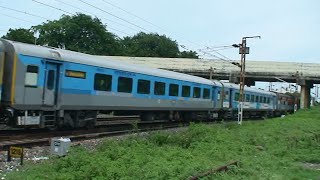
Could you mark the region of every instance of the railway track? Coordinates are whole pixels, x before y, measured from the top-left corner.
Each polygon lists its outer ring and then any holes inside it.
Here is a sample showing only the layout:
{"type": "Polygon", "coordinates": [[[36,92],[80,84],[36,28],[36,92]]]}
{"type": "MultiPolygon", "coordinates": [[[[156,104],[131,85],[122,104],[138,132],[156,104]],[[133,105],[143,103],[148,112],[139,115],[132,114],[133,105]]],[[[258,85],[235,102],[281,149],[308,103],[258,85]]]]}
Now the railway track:
{"type": "Polygon", "coordinates": [[[133,132],[142,132],[147,131],[164,129],[185,126],[190,124],[187,122],[172,122],[167,120],[147,121],[140,121],[140,118],[137,116],[118,116],[116,117],[100,117],[97,121],[97,126],[92,129],[69,130],[59,131],[51,131],[43,129],[12,129],[0,130],[0,150],[3,149],[4,150],[10,146],[18,146],[31,147],[37,145],[48,145],[52,137],[68,137],[72,140],[92,139],[102,137],[119,135],[126,134],[133,132]]]}
{"type": "MultiPolygon", "coordinates": [[[[24,136],[26,137],[30,135],[31,134],[38,133],[45,133],[49,131],[48,129],[40,129],[32,128],[28,129],[18,128],[11,128],[4,125],[1,125],[0,128],[0,142],[6,139],[11,139],[15,138],[19,136],[24,136]]],[[[128,116],[120,117],[122,116],[118,116],[114,117],[109,117],[103,118],[101,117],[97,119],[97,123],[96,126],[100,126],[115,125],[123,124],[138,123],[140,120],[138,116],[128,116]]]]}
{"type": "Polygon", "coordinates": [[[12,135],[12,133],[10,137],[4,136],[0,134],[0,149],[5,150],[9,148],[7,147],[13,146],[17,146],[30,147],[40,145],[49,145],[51,138],[56,137],[67,137],[74,141],[86,139],[91,139],[95,138],[111,136],[120,135],[126,134],[134,132],[144,132],[148,131],[166,129],[180,127],[189,125],[189,123],[183,122],[172,122],[161,120],[163,121],[143,122],[134,122],[130,119],[131,123],[127,123],[123,122],[116,124],[109,124],[104,122],[103,121],[104,125],[100,125],[95,128],[86,130],[86,129],[75,130],[69,131],[40,131],[31,133],[32,131],[25,133],[19,131],[20,134],[12,135]]]}

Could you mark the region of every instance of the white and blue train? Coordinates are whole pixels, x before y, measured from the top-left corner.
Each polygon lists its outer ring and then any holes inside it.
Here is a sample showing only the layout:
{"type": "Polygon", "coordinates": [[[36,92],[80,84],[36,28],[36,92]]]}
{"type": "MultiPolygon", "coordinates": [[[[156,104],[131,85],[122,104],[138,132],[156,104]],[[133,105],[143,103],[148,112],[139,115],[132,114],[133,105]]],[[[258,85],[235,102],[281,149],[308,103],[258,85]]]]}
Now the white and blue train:
{"type": "MultiPolygon", "coordinates": [[[[113,112],[117,114],[127,113],[140,115],[142,120],[150,121],[158,119],[183,120],[194,120],[200,117],[210,119],[233,118],[237,111],[239,95],[239,85],[209,80],[203,78],[165,70],[149,68],[121,62],[115,58],[91,55],[54,48],[27,44],[0,39],[0,83],[1,95],[0,122],[16,127],[35,127],[44,128],[68,126],[73,128],[95,126],[98,112],[113,112]]],[[[260,116],[272,116],[293,111],[294,99],[289,96],[246,87],[245,92],[244,117],[260,116]]]]}

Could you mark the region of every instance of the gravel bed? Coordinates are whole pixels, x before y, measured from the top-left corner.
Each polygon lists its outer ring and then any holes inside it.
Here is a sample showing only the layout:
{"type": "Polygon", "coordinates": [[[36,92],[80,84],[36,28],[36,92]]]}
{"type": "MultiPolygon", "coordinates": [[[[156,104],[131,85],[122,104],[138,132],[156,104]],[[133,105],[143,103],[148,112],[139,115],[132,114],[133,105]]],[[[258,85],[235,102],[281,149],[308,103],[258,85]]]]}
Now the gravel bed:
{"type": "MultiPolygon", "coordinates": [[[[29,164],[35,164],[45,160],[49,159],[50,153],[50,146],[38,146],[40,147],[24,148],[24,164],[27,160],[29,164]]],[[[117,139],[117,140],[126,138],[130,136],[138,136],[143,138],[147,136],[151,133],[149,132],[142,132],[140,133],[136,133],[132,134],[109,137],[93,139],[72,142],[72,146],[82,146],[90,151],[95,149],[97,145],[101,144],[101,143],[107,139],[117,139]]],[[[18,158],[12,158],[12,162],[6,162],[7,160],[7,151],[0,151],[0,180],[2,180],[6,179],[6,174],[11,172],[14,171],[19,171],[21,168],[20,163],[20,159],[18,158]]],[[[178,128],[174,128],[163,130],[160,131],[174,133],[185,130],[188,128],[186,127],[182,127],[178,128]]]]}

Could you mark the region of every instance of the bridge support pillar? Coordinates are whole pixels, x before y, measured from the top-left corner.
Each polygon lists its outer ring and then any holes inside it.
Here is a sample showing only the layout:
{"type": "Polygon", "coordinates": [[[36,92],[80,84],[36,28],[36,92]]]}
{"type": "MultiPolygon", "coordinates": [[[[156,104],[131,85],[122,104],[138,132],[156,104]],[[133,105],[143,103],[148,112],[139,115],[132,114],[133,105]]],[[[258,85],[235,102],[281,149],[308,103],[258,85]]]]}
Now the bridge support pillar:
{"type": "Polygon", "coordinates": [[[301,109],[310,108],[310,92],[312,86],[313,88],[313,85],[309,82],[308,82],[305,80],[298,80],[298,83],[301,87],[300,105],[300,107],[301,109]]]}

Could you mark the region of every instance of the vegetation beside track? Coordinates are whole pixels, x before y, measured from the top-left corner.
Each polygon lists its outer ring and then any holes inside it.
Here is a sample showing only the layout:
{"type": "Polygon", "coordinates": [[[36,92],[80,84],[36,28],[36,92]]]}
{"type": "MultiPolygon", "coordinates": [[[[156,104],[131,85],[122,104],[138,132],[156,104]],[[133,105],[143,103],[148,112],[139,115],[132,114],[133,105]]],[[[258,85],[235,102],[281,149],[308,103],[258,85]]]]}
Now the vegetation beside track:
{"type": "Polygon", "coordinates": [[[149,136],[133,135],[128,138],[107,140],[93,151],[89,151],[80,147],[74,147],[68,156],[61,158],[53,158],[38,165],[27,165],[23,171],[10,173],[8,179],[186,179],[190,176],[200,174],[209,170],[228,163],[232,160],[240,160],[239,166],[232,166],[229,172],[214,174],[205,178],[210,179],[320,179],[320,173],[320,154],[320,107],[315,107],[310,110],[302,110],[295,114],[280,118],[271,119],[263,121],[244,122],[242,126],[230,123],[212,124],[214,125],[193,124],[185,131],[175,133],[169,132],[154,132],[149,136]],[[315,168],[305,163],[311,163],[319,166],[315,168]]]}

